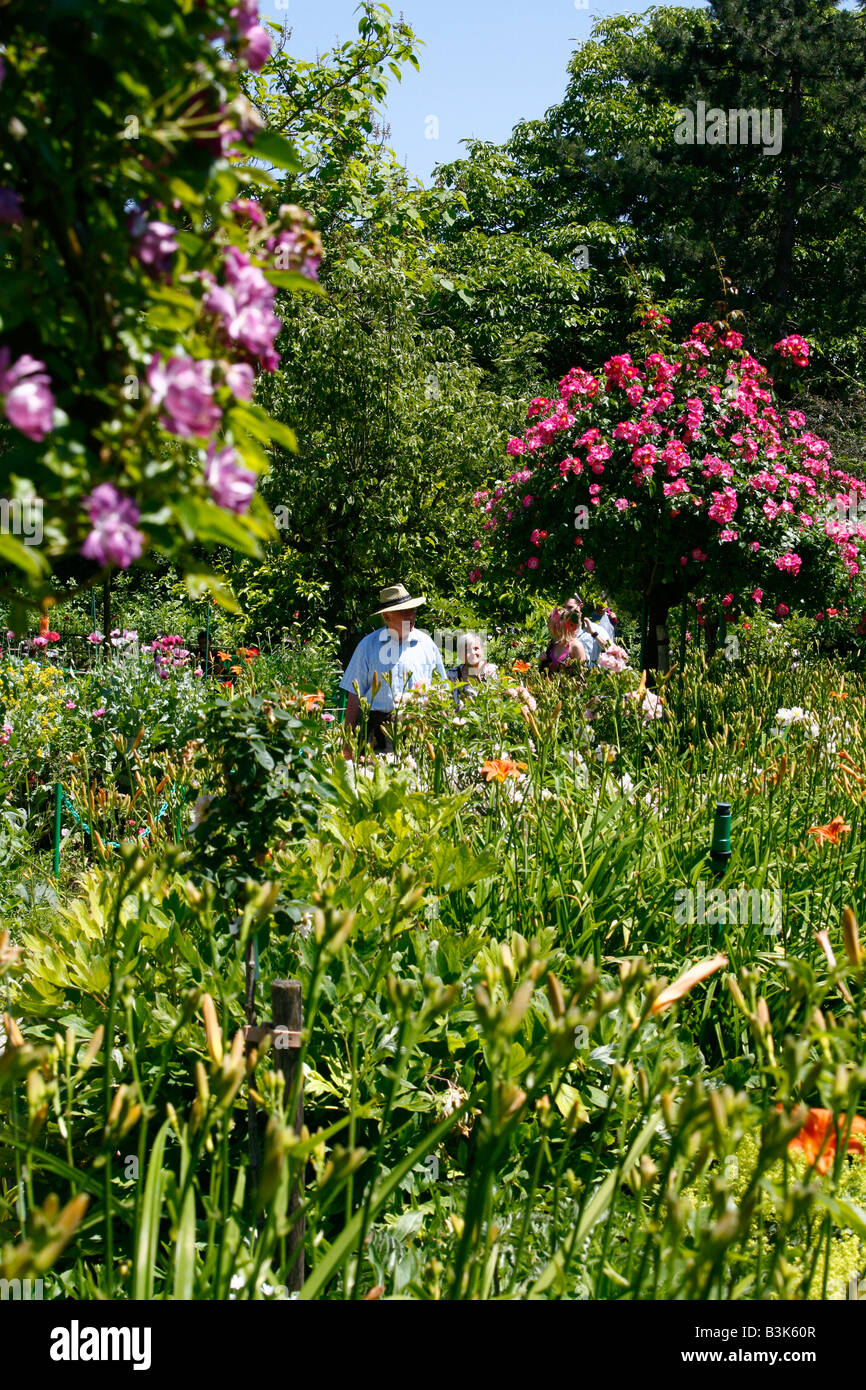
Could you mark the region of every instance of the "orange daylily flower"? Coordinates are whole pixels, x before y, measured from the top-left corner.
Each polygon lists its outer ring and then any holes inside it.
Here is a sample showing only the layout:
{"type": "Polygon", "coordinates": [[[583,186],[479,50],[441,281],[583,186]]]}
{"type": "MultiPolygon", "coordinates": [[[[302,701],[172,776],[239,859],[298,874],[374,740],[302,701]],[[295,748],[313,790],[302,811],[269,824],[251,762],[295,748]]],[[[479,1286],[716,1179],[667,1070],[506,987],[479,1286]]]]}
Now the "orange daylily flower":
{"type": "Polygon", "coordinates": [[[489,759],[483,765],[481,770],[489,784],[495,779],[499,784],[504,783],[509,776],[521,777],[526,770],[527,764],[516,762],[509,758],[504,759],[489,759]]]}
{"type": "Polygon", "coordinates": [[[812,1107],[809,1111],[805,1124],[798,1134],[788,1143],[789,1150],[802,1150],[810,1166],[814,1163],[819,1173],[826,1174],[832,1166],[836,1152],[837,1136],[848,1132],[847,1150],[864,1155],[863,1143],[854,1135],[866,1133],[866,1119],[854,1115],[849,1132],[846,1118],[840,1115],[835,1122],[832,1110],[812,1107]]]}
{"type": "Polygon", "coordinates": [[[837,816],[826,825],[811,827],[807,833],[814,835],[818,844],[826,841],[835,845],[839,843],[839,838],[841,834],[849,832],[852,828],[845,823],[843,817],[837,816]]]}
{"type": "Polygon", "coordinates": [[[224,661],[230,660],[230,653],[220,650],[218,650],[216,654],[219,660],[224,661]]]}
{"type": "Polygon", "coordinates": [[[848,693],[844,691],[830,691],[830,696],[839,700],[843,700],[848,698],[848,693]]]}
{"type": "Polygon", "coordinates": [[[322,691],[318,691],[314,694],[303,694],[302,699],[304,700],[305,710],[308,713],[322,707],[324,702],[324,695],[322,691]]]}
{"type": "Polygon", "coordinates": [[[238,664],[233,664],[230,668],[231,672],[237,674],[241,674],[242,669],[238,664]]]}
{"type": "Polygon", "coordinates": [[[521,660],[515,660],[512,665],[512,669],[516,672],[523,673],[530,670],[530,664],[521,660]]]}
{"type": "Polygon", "coordinates": [[[649,1011],[655,1015],[680,999],[698,983],[728,964],[728,959],[722,952],[717,954],[696,964],[671,985],[662,990],[653,1002],[649,1011]]]}

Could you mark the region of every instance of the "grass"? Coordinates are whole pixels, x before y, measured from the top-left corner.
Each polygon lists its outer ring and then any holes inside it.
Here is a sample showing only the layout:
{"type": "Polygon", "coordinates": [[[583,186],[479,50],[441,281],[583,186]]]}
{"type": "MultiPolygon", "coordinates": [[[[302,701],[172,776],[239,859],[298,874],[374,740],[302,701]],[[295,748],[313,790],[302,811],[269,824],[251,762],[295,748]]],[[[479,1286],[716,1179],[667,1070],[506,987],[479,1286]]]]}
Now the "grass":
{"type": "Polygon", "coordinates": [[[346,765],[340,728],[318,731],[323,798],[303,831],[277,816],[260,876],[233,902],[198,874],[194,840],[156,835],[146,854],[132,847],[74,871],[56,908],[6,916],[11,930],[4,963],[10,1037],[0,1058],[2,1275],[49,1272],[56,1295],[270,1297],[294,1283],[291,1230],[305,1218],[307,1275],[301,1298],[840,1298],[864,1266],[863,1165],[855,1119],[862,1108],[864,968],[842,908],[863,916],[864,680],[839,664],[738,668],[722,661],[667,682],[664,717],[645,722],[631,676],[591,675],[586,687],[534,680],[532,709],[503,683],[456,712],[450,699],[403,711],[394,758],[346,765]],[[245,1021],[245,946],[257,938],[256,1013],[268,1017],[270,980],[294,975],[304,989],[305,1128],[292,1128],[293,1105],[267,1052],[250,1057],[234,1038],[245,1021]],[[826,1134],[828,1165],[789,1147],[813,1107],[833,1111],[840,1129],[826,1134]],[[715,802],[732,804],[732,860],[720,876],[708,856],[715,802]],[[667,1007],[657,1004],[663,986],[718,955],[724,960],[667,1007]],[[526,765],[488,785],[479,770],[491,757],[526,765]],[[751,890],[779,895],[780,918],[757,911],[751,890]],[[262,1151],[258,1173],[250,1168],[249,1097],[262,1151]],[[220,1042],[203,1027],[204,994],[214,996],[220,1042]],[[819,836],[839,816],[846,829],[819,836]]]}

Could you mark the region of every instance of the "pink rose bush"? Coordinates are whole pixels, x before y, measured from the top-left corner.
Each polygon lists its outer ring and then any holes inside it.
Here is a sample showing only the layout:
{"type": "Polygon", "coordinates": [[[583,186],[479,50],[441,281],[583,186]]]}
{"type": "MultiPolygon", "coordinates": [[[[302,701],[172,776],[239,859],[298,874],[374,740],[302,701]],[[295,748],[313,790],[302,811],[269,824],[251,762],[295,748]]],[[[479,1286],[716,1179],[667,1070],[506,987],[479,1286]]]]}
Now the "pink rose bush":
{"type": "MultiPolygon", "coordinates": [[[[581,567],[610,588],[659,596],[661,615],[685,593],[699,592],[718,614],[751,596],[753,602],[803,606],[849,593],[859,582],[866,525],[843,515],[838,499],[866,498],[866,485],[833,465],[828,444],[807,428],[803,413],[781,407],[768,370],[745,349],[741,333],[698,322],[683,342],[671,342],[657,313],[646,326],[648,351],[640,358],[625,352],[609,358],[598,375],[576,366],[560,380],[556,397],[532,400],[522,438],[508,440],[505,453],[521,465],[473,500],[482,513],[485,545],[474,567],[501,580],[530,573],[541,586],[575,584],[581,567]],[[587,517],[586,540],[593,554],[576,566],[575,516],[587,517]]],[[[794,334],[776,345],[780,355],[798,367],[808,363],[808,343],[794,334]]]]}

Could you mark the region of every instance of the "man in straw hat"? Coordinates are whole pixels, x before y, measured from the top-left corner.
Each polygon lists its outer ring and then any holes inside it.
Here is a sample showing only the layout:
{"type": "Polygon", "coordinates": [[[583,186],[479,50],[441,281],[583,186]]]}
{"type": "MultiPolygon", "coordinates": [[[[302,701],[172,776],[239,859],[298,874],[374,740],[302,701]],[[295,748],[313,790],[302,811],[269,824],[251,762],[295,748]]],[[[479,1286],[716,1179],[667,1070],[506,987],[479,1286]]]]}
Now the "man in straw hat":
{"type": "MultiPolygon", "coordinates": [[[[341,689],[346,692],[345,726],[350,732],[356,729],[361,711],[361,700],[370,705],[367,728],[367,741],[380,752],[393,746],[384,726],[393,722],[395,704],[408,689],[429,685],[434,676],[446,678],[441,654],[429,634],[415,628],[416,610],[427,601],[425,596],[412,597],[401,583],[383,588],[379,596],[380,607],[371,615],[383,617],[384,626],[365,636],[356,647],[341,681],[341,689]]],[[[351,749],[347,744],[346,755],[351,756],[351,749]]]]}

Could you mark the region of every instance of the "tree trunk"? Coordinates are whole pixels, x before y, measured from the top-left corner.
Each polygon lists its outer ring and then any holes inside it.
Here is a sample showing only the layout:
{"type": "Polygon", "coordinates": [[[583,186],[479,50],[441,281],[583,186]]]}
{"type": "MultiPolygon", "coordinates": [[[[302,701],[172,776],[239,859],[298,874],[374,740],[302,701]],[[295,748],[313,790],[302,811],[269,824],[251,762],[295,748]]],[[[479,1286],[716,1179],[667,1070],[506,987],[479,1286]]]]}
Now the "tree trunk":
{"type": "Polygon", "coordinates": [[[662,584],[653,588],[647,596],[648,612],[648,627],[645,666],[649,686],[653,686],[658,682],[653,673],[665,674],[670,667],[670,650],[667,618],[670,607],[681,595],[680,587],[673,584],[662,584]]]}

